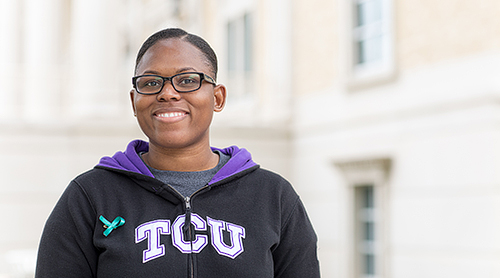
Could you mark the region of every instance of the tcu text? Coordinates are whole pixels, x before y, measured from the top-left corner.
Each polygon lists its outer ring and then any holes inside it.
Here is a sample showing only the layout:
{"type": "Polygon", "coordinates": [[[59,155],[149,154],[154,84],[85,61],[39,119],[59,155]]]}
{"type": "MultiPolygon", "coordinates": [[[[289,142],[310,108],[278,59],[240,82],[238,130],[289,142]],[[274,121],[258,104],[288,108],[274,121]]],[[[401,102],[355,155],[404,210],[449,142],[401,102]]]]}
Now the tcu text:
{"type": "MultiPolygon", "coordinates": [[[[170,220],[155,220],[142,224],[135,229],[135,242],[137,243],[148,240],[148,249],[143,251],[143,263],[147,262],[165,255],[165,246],[161,242],[161,235],[171,235],[172,243],[181,253],[200,253],[208,244],[209,239],[207,235],[196,235],[193,241],[185,241],[182,230],[185,222],[185,215],[181,215],[171,224],[170,220]]],[[[194,212],[191,216],[191,221],[195,231],[206,231],[208,226],[210,227],[211,244],[220,255],[234,259],[244,251],[242,239],[245,238],[245,228],[237,225],[208,217],[206,221],[194,212]],[[231,245],[227,245],[223,240],[223,232],[224,230],[230,233],[231,245]]]]}

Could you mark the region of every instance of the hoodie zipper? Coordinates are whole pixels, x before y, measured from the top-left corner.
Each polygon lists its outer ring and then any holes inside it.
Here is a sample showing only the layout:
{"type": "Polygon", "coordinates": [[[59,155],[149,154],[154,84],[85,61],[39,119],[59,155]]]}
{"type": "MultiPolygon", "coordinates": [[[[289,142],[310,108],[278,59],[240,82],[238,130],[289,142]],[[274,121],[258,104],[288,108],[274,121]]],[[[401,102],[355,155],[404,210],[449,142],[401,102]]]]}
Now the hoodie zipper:
{"type": "MultiPolygon", "coordinates": [[[[205,189],[208,188],[208,184],[194,192],[191,196],[184,197],[185,205],[185,221],[183,229],[184,235],[186,235],[188,238],[190,242],[191,246],[191,251],[192,249],[192,245],[194,240],[193,235],[194,235],[191,227],[192,205],[192,197],[196,194],[205,189]]],[[[194,257],[192,251],[190,254],[189,252],[188,265],[189,263],[188,276],[190,278],[194,278],[194,261],[193,263],[194,257]]]]}
{"type": "MultiPolygon", "coordinates": [[[[184,235],[188,237],[189,242],[190,240],[191,248],[192,251],[192,245],[193,237],[192,239],[191,218],[191,199],[189,196],[184,198],[186,210],[185,213],[185,221],[183,229],[184,235]]],[[[193,254],[191,251],[188,255],[188,277],[190,278],[194,278],[194,271],[193,254]]]]}
{"type": "MultiPolygon", "coordinates": [[[[185,205],[186,209],[185,216],[184,230],[186,235],[188,236],[191,246],[191,251],[192,249],[192,245],[194,240],[193,236],[194,236],[191,226],[192,203],[192,200],[193,196],[204,190],[209,187],[208,184],[191,194],[191,196],[184,197],[185,205]]],[[[190,278],[194,278],[194,261],[193,263],[194,257],[192,251],[189,255],[189,269],[188,274],[190,278]]]]}
{"type": "MultiPolygon", "coordinates": [[[[191,197],[198,192],[207,187],[206,185],[202,188],[198,190],[190,196],[185,197],[177,190],[172,186],[170,184],[166,184],[167,186],[180,196],[182,196],[184,201],[185,207],[185,221],[184,225],[182,229],[183,231],[183,235],[187,237],[190,242],[191,246],[191,250],[192,250],[192,244],[193,238],[192,240],[191,218],[191,197]]],[[[191,251],[188,256],[188,278],[194,278],[194,271],[193,256],[191,251]]]]}
{"type": "MultiPolygon", "coordinates": [[[[170,188],[180,196],[183,196],[184,201],[185,205],[185,222],[183,228],[183,234],[188,237],[191,245],[191,249],[192,251],[193,236],[193,232],[191,226],[192,204],[192,200],[193,196],[206,189],[209,188],[208,184],[199,189],[189,196],[185,197],[178,191],[173,187],[171,185],[167,184],[170,188]]],[[[194,272],[193,253],[191,252],[188,259],[188,278],[194,278],[194,272]]]]}
{"type": "MultiPolygon", "coordinates": [[[[185,218],[184,229],[186,230],[189,228],[190,231],[191,217],[191,197],[185,197],[185,208],[186,206],[185,213],[185,218]]],[[[191,236],[189,239],[190,240],[192,240],[191,236]]]]}

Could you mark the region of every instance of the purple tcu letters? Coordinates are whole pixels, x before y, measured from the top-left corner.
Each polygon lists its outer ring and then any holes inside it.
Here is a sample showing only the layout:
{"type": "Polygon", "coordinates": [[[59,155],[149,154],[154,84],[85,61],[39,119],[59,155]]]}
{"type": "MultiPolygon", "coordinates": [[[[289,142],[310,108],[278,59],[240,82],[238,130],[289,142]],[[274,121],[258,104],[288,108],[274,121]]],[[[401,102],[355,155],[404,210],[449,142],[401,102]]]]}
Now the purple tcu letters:
{"type": "MultiPolygon", "coordinates": [[[[170,220],[155,220],[142,224],[135,229],[135,242],[138,243],[146,239],[148,240],[148,249],[143,251],[143,263],[147,262],[165,255],[165,246],[161,242],[161,235],[171,235],[172,243],[181,253],[200,253],[208,244],[209,239],[207,235],[196,235],[194,241],[188,241],[184,240],[182,229],[185,222],[185,215],[180,215],[170,226],[170,220]]],[[[191,222],[194,226],[195,231],[206,231],[207,227],[207,221],[210,228],[211,244],[220,255],[234,259],[244,251],[242,238],[245,238],[245,228],[237,225],[208,217],[206,221],[194,212],[191,216],[191,222]],[[227,245],[223,240],[223,231],[225,230],[230,233],[231,245],[227,245]]]]}

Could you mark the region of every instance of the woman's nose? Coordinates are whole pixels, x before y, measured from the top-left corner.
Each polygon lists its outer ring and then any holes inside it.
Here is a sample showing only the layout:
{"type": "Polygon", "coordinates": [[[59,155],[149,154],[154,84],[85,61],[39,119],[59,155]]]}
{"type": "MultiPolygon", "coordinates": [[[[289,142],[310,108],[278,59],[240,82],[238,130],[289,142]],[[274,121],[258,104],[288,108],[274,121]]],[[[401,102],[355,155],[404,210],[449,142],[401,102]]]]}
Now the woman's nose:
{"type": "Polygon", "coordinates": [[[164,81],[166,82],[163,87],[161,91],[157,94],[157,100],[160,101],[176,100],[180,100],[181,98],[181,94],[175,90],[171,82],[169,81],[164,81]]]}

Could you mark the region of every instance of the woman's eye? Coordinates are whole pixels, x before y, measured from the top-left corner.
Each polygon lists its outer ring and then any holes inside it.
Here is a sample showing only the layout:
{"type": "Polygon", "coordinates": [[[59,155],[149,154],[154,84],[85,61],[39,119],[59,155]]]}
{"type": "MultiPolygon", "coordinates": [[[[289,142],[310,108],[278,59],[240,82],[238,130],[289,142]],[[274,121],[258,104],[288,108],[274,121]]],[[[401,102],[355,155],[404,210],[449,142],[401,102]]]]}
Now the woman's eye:
{"type": "Polygon", "coordinates": [[[155,81],[150,81],[145,84],[144,86],[151,87],[155,87],[160,86],[160,83],[159,82],[154,80],[155,81]]]}
{"type": "Polygon", "coordinates": [[[196,79],[192,78],[186,78],[182,79],[179,83],[181,85],[191,85],[196,83],[196,79]]]}

